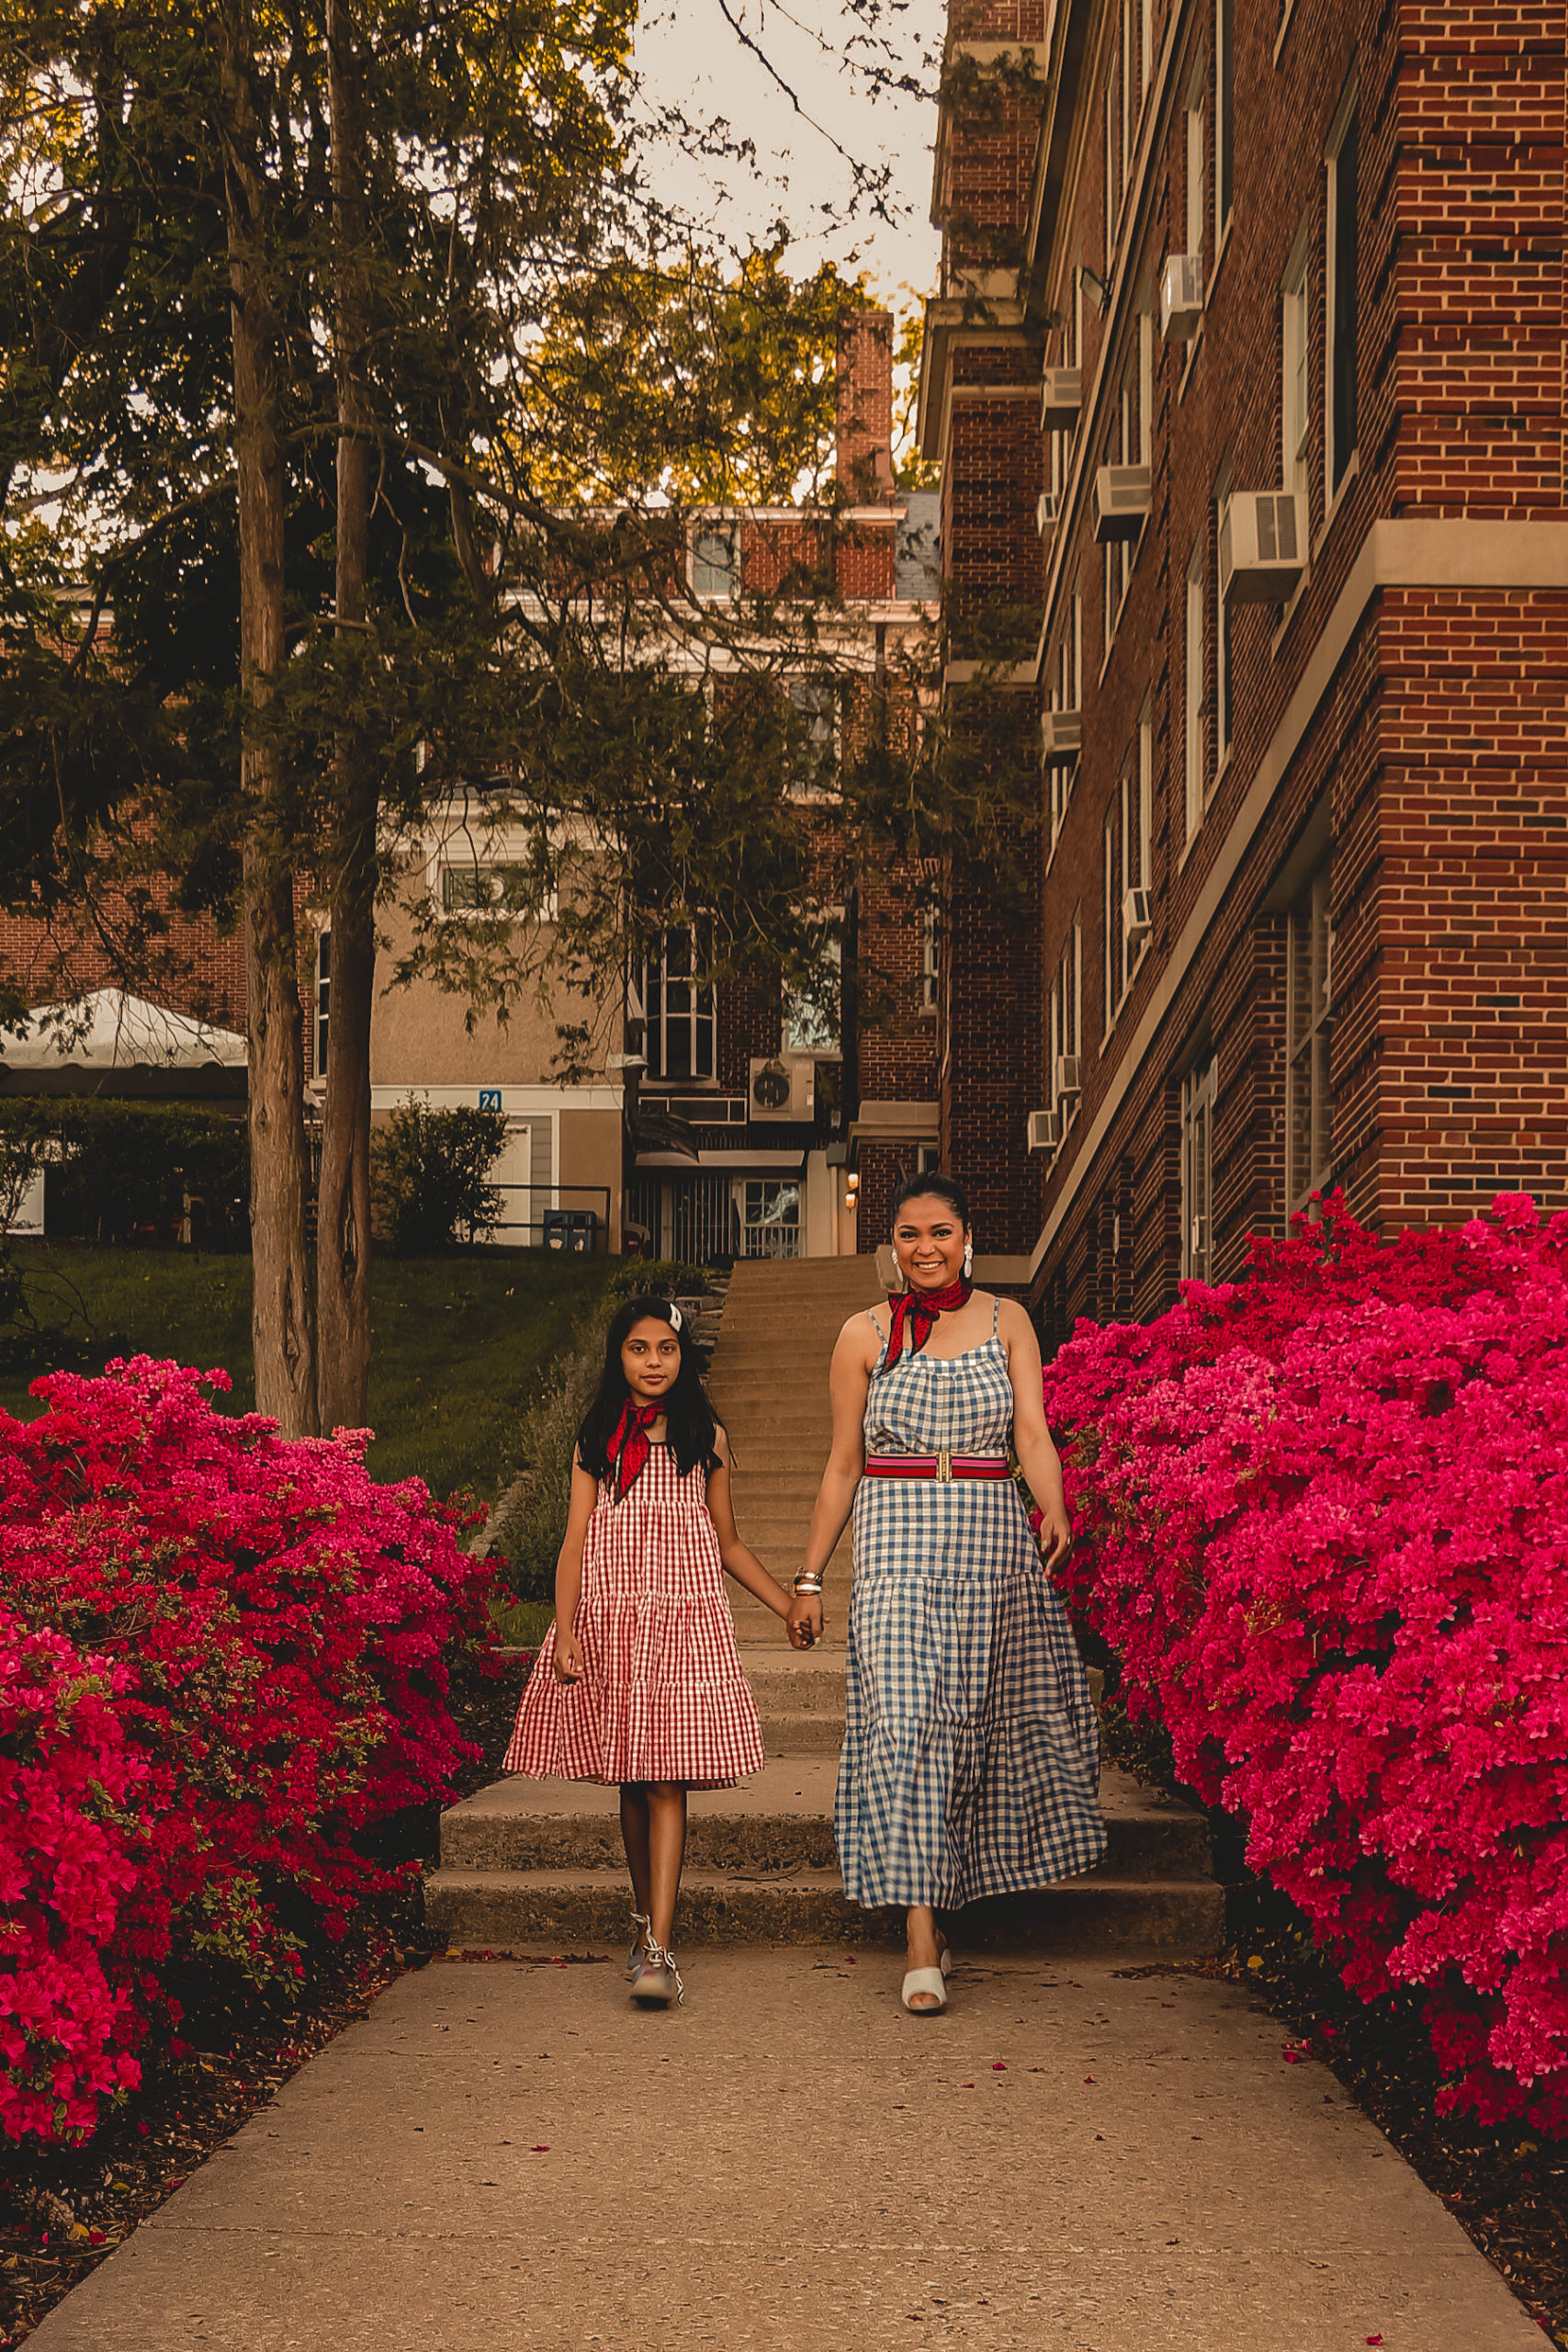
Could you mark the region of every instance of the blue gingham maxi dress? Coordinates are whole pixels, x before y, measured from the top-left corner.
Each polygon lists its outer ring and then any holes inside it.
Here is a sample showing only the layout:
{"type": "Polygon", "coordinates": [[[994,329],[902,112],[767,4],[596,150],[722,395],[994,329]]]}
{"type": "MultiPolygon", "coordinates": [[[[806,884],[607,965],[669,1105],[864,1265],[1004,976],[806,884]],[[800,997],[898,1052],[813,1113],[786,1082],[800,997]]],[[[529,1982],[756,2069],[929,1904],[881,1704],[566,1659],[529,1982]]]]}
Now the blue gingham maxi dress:
{"type": "MultiPolygon", "coordinates": [[[[835,1827],[846,1894],[860,1905],[929,1904],[953,1910],[982,1896],[1040,1888],[1094,1865],[1107,1844],[1098,1800],[1098,1739],[1087,1679],[1061,1600],[1046,1574],[1014,1481],[863,1477],[856,1495],[847,1669],[847,1728],[838,1782],[835,1827]]],[[[1005,1345],[997,1334],[995,1311],[990,1340],[946,1361],[908,1350],[886,1371],[886,1341],[873,1374],[864,1419],[865,1452],[1001,1455],[1010,1447],[1013,1399],[1005,1345]]]]}

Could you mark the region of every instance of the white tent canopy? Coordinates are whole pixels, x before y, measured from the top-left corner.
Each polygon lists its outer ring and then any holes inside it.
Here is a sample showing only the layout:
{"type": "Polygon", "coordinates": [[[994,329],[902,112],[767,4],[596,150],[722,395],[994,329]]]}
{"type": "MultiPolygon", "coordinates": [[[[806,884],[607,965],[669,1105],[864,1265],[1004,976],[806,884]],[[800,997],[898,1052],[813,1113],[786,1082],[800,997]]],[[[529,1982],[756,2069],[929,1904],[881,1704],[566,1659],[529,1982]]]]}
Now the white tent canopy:
{"type": "Polygon", "coordinates": [[[13,1069],[43,1069],[73,1066],[95,1069],[144,1068],[189,1070],[209,1066],[244,1067],[248,1043],[243,1035],[171,1011],[119,989],[101,989],[76,1001],[33,1007],[20,1034],[0,1035],[0,1062],[13,1069]]]}

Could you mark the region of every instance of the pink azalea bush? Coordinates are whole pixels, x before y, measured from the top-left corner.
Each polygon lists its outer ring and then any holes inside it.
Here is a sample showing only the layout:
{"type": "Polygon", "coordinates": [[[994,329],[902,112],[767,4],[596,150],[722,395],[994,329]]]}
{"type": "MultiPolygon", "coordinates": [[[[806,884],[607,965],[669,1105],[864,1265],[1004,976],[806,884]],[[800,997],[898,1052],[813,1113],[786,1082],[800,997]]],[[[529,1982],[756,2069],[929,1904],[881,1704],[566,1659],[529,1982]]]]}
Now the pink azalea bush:
{"type": "Polygon", "coordinates": [[[1439,2106],[1562,2132],[1568,2120],[1568,1216],[1540,1221],[1529,1199],[1502,1197],[1488,1219],[1380,1245],[1334,1200],[1288,1244],[1254,1243],[1251,1278],[1235,1286],[1184,1285],[1179,1303],[1149,1327],[1080,1327],[1044,1375],[1046,1409],[1062,1444],[1078,1542],[1064,1573],[1069,1604],[1120,1656],[1129,1715],[1165,1723],[1182,1780],[1246,1822],[1248,1860],[1299,1906],[1350,1984],[1369,1999],[1400,1986],[1416,1989],[1445,2077],[1439,2106]]]}
{"type": "Polygon", "coordinates": [[[309,1936],[340,1937],[358,1899],[400,1877],[367,1858],[366,1832],[406,1807],[443,1798],[469,1749],[451,1719],[445,1654],[454,1639],[483,1640],[485,1572],[457,1548],[450,1519],[417,1480],[382,1487],[364,1468],[365,1432],[290,1443],[265,1418],[220,1415],[202,1392],[228,1379],[140,1357],[93,1379],[56,1374],[34,1385],[48,1409],[28,1425],[0,1412],[0,2128],[10,2136],[80,2137],[98,2120],[104,2100],[141,2079],[135,2050],[178,2021],[170,1977],[235,1971],[257,1985],[297,1973],[309,1936]]]}

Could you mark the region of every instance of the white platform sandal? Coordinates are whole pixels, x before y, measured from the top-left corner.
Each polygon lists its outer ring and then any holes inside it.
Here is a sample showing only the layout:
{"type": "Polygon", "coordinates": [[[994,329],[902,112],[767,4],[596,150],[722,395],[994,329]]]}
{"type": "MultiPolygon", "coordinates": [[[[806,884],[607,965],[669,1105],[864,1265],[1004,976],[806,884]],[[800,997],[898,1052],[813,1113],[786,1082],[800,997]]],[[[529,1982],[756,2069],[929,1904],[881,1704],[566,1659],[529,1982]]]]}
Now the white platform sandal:
{"type": "Polygon", "coordinates": [[[914,2016],[938,2015],[947,2004],[947,1982],[952,1967],[951,1951],[944,1939],[938,1966],[911,1970],[906,1973],[902,1986],[901,1996],[903,2007],[914,2016]],[[919,1996],[931,1996],[931,2006],[915,2008],[914,1998],[919,1996]]]}

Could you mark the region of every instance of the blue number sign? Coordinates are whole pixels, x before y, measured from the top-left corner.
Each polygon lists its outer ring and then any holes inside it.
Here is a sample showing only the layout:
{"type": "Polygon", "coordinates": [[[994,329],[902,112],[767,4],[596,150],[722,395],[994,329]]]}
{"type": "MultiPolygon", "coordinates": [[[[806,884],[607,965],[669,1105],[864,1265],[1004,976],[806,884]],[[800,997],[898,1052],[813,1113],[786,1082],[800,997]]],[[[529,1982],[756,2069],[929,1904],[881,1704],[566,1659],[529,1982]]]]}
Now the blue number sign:
{"type": "Polygon", "coordinates": [[[501,1088],[483,1088],[479,1091],[479,1107],[483,1111],[499,1111],[502,1109],[502,1091],[501,1088]]]}

